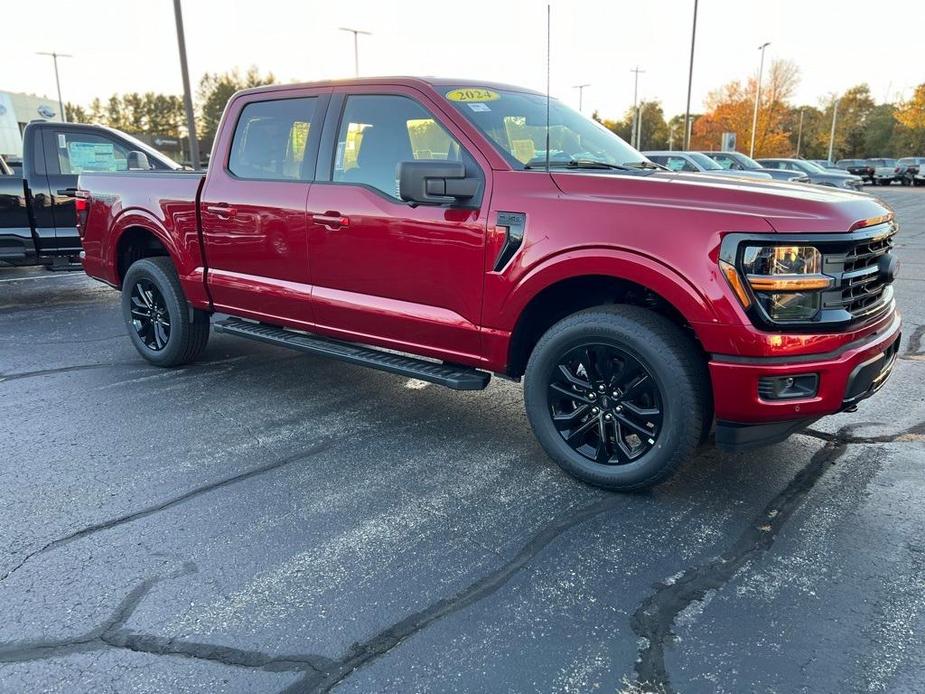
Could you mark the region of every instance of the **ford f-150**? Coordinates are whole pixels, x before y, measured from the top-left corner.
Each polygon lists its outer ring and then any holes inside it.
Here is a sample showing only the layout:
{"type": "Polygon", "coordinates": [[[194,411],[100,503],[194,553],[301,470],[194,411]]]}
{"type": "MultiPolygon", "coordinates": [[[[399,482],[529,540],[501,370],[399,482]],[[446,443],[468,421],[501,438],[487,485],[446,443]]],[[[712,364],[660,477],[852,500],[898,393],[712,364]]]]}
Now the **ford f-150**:
{"type": "Polygon", "coordinates": [[[783,182],[720,179],[663,170],[602,126],[542,94],[511,86],[436,79],[382,78],[250,89],[230,98],[217,134],[208,173],[82,173],[76,201],[85,272],[121,290],[127,333],[141,355],[154,364],[173,367],[200,356],[213,330],[461,389],[483,389],[493,373],[522,381],[528,418],[543,449],[566,471],[592,484],[626,491],[664,480],[696,451],[715,423],[717,445],[733,449],[778,442],[819,417],[854,407],[884,384],[896,357],[901,328],[891,286],[897,265],[891,249],[897,229],[891,210],[870,195],[783,182]]]}

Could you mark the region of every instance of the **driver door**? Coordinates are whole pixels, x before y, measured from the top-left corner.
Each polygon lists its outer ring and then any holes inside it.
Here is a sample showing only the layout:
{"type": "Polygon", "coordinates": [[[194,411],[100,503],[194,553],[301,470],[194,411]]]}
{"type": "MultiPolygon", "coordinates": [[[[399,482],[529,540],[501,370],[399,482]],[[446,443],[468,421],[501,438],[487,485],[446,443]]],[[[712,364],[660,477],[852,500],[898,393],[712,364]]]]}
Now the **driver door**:
{"type": "Polygon", "coordinates": [[[487,164],[467,148],[462,134],[449,122],[437,116],[421,94],[412,89],[398,87],[356,88],[336,90],[330,111],[341,116],[326,121],[319,171],[308,197],[308,230],[316,330],[348,340],[370,343],[462,363],[478,363],[482,353],[479,328],[482,296],[488,194],[485,190],[487,164]],[[418,159],[465,161],[468,175],[478,175],[483,182],[482,194],[473,206],[409,205],[397,196],[396,168],[400,162],[418,159]]]}

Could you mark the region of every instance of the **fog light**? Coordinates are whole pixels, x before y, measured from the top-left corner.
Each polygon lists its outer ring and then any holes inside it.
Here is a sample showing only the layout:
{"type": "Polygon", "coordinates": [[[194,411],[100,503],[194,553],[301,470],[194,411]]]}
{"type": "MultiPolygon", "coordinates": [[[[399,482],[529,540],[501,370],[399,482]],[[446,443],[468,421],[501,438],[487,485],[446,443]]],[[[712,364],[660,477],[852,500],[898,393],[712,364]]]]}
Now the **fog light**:
{"type": "Polygon", "coordinates": [[[818,387],[818,373],[789,376],[767,376],[759,378],[758,394],[761,399],[768,400],[780,400],[785,399],[808,398],[816,395],[818,387]]]}

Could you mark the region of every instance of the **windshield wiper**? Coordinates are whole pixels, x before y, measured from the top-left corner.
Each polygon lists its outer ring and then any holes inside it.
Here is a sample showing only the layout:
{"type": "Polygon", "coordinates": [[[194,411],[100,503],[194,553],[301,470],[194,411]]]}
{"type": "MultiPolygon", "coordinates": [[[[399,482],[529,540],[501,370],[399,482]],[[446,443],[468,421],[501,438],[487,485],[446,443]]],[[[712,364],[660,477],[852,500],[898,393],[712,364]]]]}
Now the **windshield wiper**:
{"type": "MultiPolygon", "coordinates": [[[[632,170],[628,166],[613,164],[601,161],[586,159],[571,159],[569,160],[550,160],[548,163],[549,168],[560,167],[580,169],[632,170]]],[[[545,169],[547,164],[544,160],[533,160],[532,162],[525,165],[524,169],[545,169]]]]}

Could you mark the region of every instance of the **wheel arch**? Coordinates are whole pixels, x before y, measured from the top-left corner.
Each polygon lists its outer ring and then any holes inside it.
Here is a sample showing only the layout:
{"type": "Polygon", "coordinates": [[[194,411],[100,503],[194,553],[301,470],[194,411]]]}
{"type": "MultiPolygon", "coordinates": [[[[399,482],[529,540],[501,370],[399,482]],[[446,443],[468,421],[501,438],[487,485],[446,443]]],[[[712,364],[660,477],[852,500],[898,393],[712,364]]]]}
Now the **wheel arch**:
{"type": "Polygon", "coordinates": [[[586,249],[578,252],[569,252],[566,257],[553,258],[526,275],[508,298],[505,314],[511,328],[506,361],[508,374],[515,377],[522,375],[531,351],[544,332],[561,319],[580,310],[606,304],[627,304],[640,305],[664,316],[690,334],[697,345],[701,348],[695,324],[715,320],[715,314],[705,296],[685,278],[672,269],[649,257],[625,252],[604,252],[600,249],[586,249]]]}

